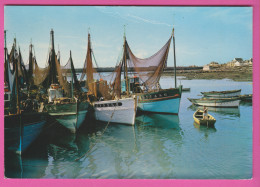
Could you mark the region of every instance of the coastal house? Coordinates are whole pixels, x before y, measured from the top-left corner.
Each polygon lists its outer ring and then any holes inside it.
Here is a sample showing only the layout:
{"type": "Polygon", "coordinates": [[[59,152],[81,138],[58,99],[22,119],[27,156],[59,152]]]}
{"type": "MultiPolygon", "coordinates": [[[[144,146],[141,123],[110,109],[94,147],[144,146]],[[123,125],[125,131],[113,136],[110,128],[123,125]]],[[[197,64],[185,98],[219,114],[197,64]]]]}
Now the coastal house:
{"type": "Polygon", "coordinates": [[[208,65],[204,65],[203,67],[203,71],[209,71],[213,68],[211,66],[207,64],[208,65]]]}

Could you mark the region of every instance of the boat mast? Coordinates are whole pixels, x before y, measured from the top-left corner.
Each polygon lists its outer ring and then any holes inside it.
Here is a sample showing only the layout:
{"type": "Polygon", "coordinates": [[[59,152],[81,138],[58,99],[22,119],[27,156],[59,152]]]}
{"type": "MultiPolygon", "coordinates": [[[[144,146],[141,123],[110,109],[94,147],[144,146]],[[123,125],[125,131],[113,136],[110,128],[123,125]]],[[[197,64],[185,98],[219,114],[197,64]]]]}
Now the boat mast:
{"type": "Polygon", "coordinates": [[[51,54],[50,61],[51,65],[50,63],[51,73],[51,84],[57,83],[56,82],[56,70],[57,72],[56,68],[55,57],[54,42],[54,32],[52,28],[50,33],[51,37],[51,54]]]}
{"type": "Polygon", "coordinates": [[[71,70],[71,98],[73,98],[73,79],[72,66],[72,60],[71,49],[70,52],[70,56],[71,70]]]}
{"type": "MultiPolygon", "coordinates": [[[[7,54],[6,39],[6,30],[4,30],[4,36],[5,44],[4,48],[5,56],[5,63],[4,72],[5,80],[4,80],[6,83],[8,79],[6,78],[8,77],[7,74],[8,74],[7,69],[7,54]]],[[[9,83],[8,86],[9,88],[9,83]]]]}
{"type": "MultiPolygon", "coordinates": [[[[14,62],[15,68],[15,76],[16,88],[16,92],[17,106],[16,105],[17,109],[17,114],[20,114],[20,106],[19,95],[19,91],[18,76],[18,61],[20,61],[16,59],[14,62]]],[[[16,45],[16,38],[15,40],[15,47],[16,45]]],[[[19,53],[19,59],[21,58],[19,53]]],[[[19,51],[20,53],[20,50],[19,51]]]]}
{"type": "Polygon", "coordinates": [[[127,67],[126,54],[126,41],[125,28],[125,24],[124,27],[124,66],[125,78],[125,82],[126,86],[127,96],[129,96],[129,92],[128,77],[128,71],[127,67]]]}
{"type": "Polygon", "coordinates": [[[173,46],[174,60],[174,72],[175,84],[175,88],[177,88],[177,84],[176,73],[176,60],[175,45],[175,41],[174,32],[174,28],[173,26],[172,34],[173,42],[173,46]]]}

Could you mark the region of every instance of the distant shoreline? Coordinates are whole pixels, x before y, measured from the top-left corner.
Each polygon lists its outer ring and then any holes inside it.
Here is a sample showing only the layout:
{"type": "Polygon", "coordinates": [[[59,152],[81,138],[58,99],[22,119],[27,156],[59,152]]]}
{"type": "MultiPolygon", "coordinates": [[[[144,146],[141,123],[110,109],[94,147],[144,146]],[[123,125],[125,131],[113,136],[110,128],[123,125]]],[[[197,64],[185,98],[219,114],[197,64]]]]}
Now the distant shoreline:
{"type": "MultiPolygon", "coordinates": [[[[203,67],[199,66],[195,67],[191,66],[193,67],[177,67],[176,70],[176,75],[178,76],[182,76],[186,77],[184,79],[190,80],[195,79],[209,79],[207,80],[216,79],[230,79],[236,81],[252,81],[252,68],[251,66],[247,66],[233,67],[223,66],[206,71],[203,70],[203,67]]],[[[168,67],[164,69],[163,75],[166,76],[174,76],[174,67],[168,67]]],[[[100,73],[103,72],[113,72],[115,68],[113,67],[107,67],[103,68],[96,68],[96,71],[100,73]]],[[[82,69],[77,68],[76,71],[77,73],[81,73],[82,69]]],[[[131,72],[131,70],[128,71],[131,72]]]]}
{"type": "MultiPolygon", "coordinates": [[[[229,68],[225,67],[227,68],[220,68],[213,70],[206,71],[200,70],[182,71],[178,71],[176,72],[177,76],[182,76],[186,77],[184,79],[190,80],[195,79],[209,79],[207,80],[216,79],[230,79],[236,81],[251,81],[252,83],[252,67],[235,67],[229,68]]],[[[168,76],[172,76],[170,75],[174,72],[166,72],[162,75],[168,76]]]]}

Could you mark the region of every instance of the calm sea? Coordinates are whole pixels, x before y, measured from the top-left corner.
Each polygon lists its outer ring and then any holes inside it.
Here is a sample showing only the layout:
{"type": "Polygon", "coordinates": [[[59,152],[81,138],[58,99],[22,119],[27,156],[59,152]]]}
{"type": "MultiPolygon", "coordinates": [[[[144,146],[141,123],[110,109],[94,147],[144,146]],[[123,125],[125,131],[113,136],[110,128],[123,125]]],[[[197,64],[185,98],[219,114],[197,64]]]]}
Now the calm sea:
{"type": "MultiPolygon", "coordinates": [[[[242,94],[248,94],[252,93],[252,82],[236,82],[229,80],[182,80],[180,76],[177,82],[185,87],[191,88],[191,92],[184,92],[182,96],[181,101],[179,116],[152,114],[154,115],[141,115],[136,117],[135,126],[117,125],[116,124],[110,125],[89,120],[83,124],[79,132],[75,135],[68,133],[61,128],[54,126],[40,136],[34,144],[21,157],[9,153],[5,153],[5,176],[9,178],[38,178],[61,179],[94,178],[117,179],[126,178],[137,179],[141,178],[150,179],[247,179],[252,178],[252,103],[242,103],[238,109],[210,109],[209,113],[213,115],[217,120],[214,129],[196,125],[193,120],[192,116],[196,109],[187,99],[188,97],[193,98],[200,98],[200,91],[225,90],[242,89],[242,94]]],[[[163,88],[174,87],[174,81],[173,77],[161,77],[161,84],[163,88]]]]}

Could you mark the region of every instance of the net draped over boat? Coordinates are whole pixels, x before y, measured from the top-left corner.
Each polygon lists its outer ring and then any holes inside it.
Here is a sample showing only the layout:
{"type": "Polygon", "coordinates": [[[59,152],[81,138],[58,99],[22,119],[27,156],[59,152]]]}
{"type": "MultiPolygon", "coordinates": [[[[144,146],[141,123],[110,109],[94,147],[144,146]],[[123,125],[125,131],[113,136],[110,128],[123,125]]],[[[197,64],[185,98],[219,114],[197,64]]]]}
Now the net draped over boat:
{"type": "Polygon", "coordinates": [[[108,75],[102,75],[97,72],[94,67],[92,58],[93,54],[93,52],[91,46],[90,34],[88,34],[88,42],[87,53],[82,73],[80,80],[81,82],[83,81],[85,76],[86,76],[85,87],[89,88],[88,89],[88,93],[89,95],[93,95],[98,99],[102,97],[103,99],[108,100],[115,98],[115,96],[120,99],[121,95],[121,80],[122,62],[121,62],[116,66],[115,71],[111,73],[108,75]]]}
{"type": "Polygon", "coordinates": [[[157,88],[159,83],[160,78],[164,68],[167,66],[167,62],[168,54],[172,37],[173,36],[171,36],[164,46],[156,53],[150,57],[148,58],[142,59],[135,56],[129,46],[127,41],[125,39],[125,46],[124,55],[127,62],[127,64],[128,68],[133,70],[136,75],[140,78],[140,80],[148,90],[151,90],[157,88]]]}

